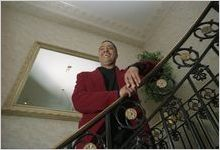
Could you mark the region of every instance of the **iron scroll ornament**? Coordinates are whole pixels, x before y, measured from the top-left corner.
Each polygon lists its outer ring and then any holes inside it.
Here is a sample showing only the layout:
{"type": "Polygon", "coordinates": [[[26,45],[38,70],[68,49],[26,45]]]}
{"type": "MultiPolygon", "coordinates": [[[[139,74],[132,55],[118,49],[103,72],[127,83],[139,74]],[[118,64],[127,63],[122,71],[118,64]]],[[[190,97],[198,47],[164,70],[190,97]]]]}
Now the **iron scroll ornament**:
{"type": "Polygon", "coordinates": [[[199,66],[194,69],[196,70],[193,70],[191,74],[194,76],[192,77],[198,81],[202,80],[200,81],[202,81],[206,79],[207,77],[207,73],[206,75],[205,69],[206,71],[209,66],[207,64],[207,66],[200,64],[199,65],[199,66]]]}
{"type": "Polygon", "coordinates": [[[194,32],[194,36],[200,39],[200,41],[204,40],[205,39],[210,39],[214,37],[215,37],[218,32],[219,28],[219,24],[218,22],[214,22],[213,19],[207,22],[200,23],[197,28],[194,32]]]}
{"type": "Polygon", "coordinates": [[[199,58],[199,53],[191,47],[187,48],[181,48],[173,54],[172,59],[173,57],[173,61],[176,65],[177,63],[177,68],[180,69],[182,67],[191,67],[196,63],[199,58]]]}
{"type": "Polygon", "coordinates": [[[135,129],[139,128],[143,124],[146,119],[145,114],[145,112],[143,108],[138,101],[133,100],[129,99],[128,99],[121,103],[121,105],[116,108],[116,110],[114,114],[117,121],[120,126],[120,127],[128,129],[135,129]]]}
{"type": "Polygon", "coordinates": [[[168,76],[164,75],[162,75],[159,79],[156,77],[152,77],[149,81],[148,86],[150,87],[148,92],[152,95],[154,95],[162,97],[167,95],[171,93],[173,90],[175,86],[175,80],[168,76]]]}
{"type": "Polygon", "coordinates": [[[219,100],[218,95],[214,89],[208,88],[203,88],[200,92],[201,97],[207,101],[212,101],[210,102],[214,105],[213,106],[217,108],[218,106],[219,108],[219,100]]]}
{"type": "Polygon", "coordinates": [[[72,144],[71,148],[77,148],[80,144],[83,145],[83,149],[101,149],[105,148],[105,146],[104,141],[100,135],[94,134],[88,131],[87,133],[86,131],[86,133],[82,135],[74,141],[73,142],[73,146],[72,144]],[[86,139],[90,138],[92,140],[88,142],[88,140],[86,139]]]}

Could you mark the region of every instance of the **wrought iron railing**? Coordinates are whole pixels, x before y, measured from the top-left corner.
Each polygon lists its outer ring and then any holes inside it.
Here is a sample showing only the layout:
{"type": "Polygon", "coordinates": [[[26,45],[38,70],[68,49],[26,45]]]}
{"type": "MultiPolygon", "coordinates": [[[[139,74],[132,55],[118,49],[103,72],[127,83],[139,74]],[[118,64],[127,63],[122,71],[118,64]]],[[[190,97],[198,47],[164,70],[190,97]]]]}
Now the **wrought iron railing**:
{"type": "MultiPolygon", "coordinates": [[[[156,82],[159,80],[163,85],[159,87],[162,91],[170,81],[176,81],[170,88],[164,97],[164,101],[159,106],[148,118],[146,118],[145,111],[139,102],[131,100],[125,97],[121,97],[82,127],[70,137],[57,146],[56,148],[75,148],[78,144],[83,143],[85,148],[114,148],[112,138],[116,135],[111,135],[111,128],[110,115],[114,115],[121,130],[129,130],[133,132],[125,139],[123,139],[123,144],[116,148],[150,148],[218,148],[219,130],[219,116],[218,85],[219,87],[218,57],[219,53],[218,48],[219,35],[218,11],[219,6],[218,2],[212,1],[207,7],[192,27],[183,38],[165,58],[161,60],[153,70],[144,77],[141,83],[141,86],[149,82],[156,82]],[[167,61],[172,65],[175,78],[164,78],[158,76],[160,69],[167,61]],[[92,126],[103,118],[105,119],[105,135],[103,136],[89,132],[89,130],[92,126]],[[94,139],[88,143],[84,143],[84,136],[94,139]],[[159,77],[155,80],[155,74],[159,77]],[[125,114],[125,117],[121,117],[121,114],[125,114]],[[151,126],[148,128],[147,123],[151,126]]],[[[157,94],[161,93],[153,93],[157,94]]]]}

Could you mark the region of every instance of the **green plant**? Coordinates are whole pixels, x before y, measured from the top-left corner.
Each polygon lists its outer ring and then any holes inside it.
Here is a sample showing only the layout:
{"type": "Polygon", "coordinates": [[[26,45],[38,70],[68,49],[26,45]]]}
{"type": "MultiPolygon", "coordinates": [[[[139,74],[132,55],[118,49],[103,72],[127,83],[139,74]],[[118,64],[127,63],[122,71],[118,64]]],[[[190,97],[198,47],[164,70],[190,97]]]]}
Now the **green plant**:
{"type": "MultiPolygon", "coordinates": [[[[165,95],[171,91],[174,85],[174,81],[172,78],[172,68],[170,64],[169,63],[165,63],[167,64],[164,64],[156,76],[155,76],[148,82],[145,85],[144,91],[145,91],[147,97],[146,100],[150,99],[153,100],[158,101],[162,101],[165,95]],[[158,81],[159,80],[166,81],[166,86],[164,87],[160,87],[157,85],[158,81]]],[[[163,58],[160,52],[153,52],[143,51],[142,53],[138,54],[137,58],[138,56],[139,61],[159,61],[163,58]]]]}

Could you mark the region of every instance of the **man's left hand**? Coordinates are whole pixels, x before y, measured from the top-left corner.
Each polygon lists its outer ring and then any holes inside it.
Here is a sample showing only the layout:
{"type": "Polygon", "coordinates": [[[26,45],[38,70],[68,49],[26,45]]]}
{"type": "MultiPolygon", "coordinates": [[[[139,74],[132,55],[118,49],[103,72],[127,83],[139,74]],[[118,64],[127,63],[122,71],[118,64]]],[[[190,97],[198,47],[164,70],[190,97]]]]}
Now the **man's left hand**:
{"type": "Polygon", "coordinates": [[[128,88],[137,89],[135,88],[139,87],[141,81],[139,73],[139,69],[137,67],[133,66],[131,66],[126,72],[124,78],[126,85],[128,88]]]}

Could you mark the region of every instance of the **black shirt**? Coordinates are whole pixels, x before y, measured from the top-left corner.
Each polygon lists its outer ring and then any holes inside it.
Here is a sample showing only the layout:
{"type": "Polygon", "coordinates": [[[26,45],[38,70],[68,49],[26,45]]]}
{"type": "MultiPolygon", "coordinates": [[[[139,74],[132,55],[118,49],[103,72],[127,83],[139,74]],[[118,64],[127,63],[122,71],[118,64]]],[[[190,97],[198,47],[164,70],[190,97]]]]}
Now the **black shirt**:
{"type": "Polygon", "coordinates": [[[102,75],[103,75],[106,89],[107,91],[118,90],[119,90],[116,77],[115,71],[115,67],[111,69],[109,69],[102,67],[100,67],[98,68],[102,75]]]}

